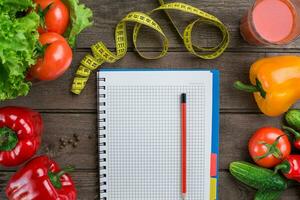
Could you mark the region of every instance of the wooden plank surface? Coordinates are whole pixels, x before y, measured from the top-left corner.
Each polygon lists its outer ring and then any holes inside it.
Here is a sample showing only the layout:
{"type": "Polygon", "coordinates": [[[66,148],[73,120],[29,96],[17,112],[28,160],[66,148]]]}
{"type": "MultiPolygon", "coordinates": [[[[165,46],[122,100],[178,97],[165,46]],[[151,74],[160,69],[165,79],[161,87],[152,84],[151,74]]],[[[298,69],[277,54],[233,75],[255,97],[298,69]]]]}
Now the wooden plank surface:
{"type": "MultiPolygon", "coordinates": [[[[235,199],[242,200],[253,200],[254,195],[255,191],[239,183],[235,180],[232,177],[227,171],[223,171],[219,174],[222,181],[219,185],[220,195],[220,200],[237,200],[235,199]]],[[[75,171],[72,175],[76,185],[79,190],[78,196],[78,200],[100,200],[97,194],[98,188],[98,177],[97,179],[98,174],[96,172],[84,171],[75,171]]],[[[6,199],[4,191],[6,186],[7,180],[12,176],[13,172],[0,172],[0,199],[6,199]]],[[[289,189],[284,192],[283,196],[285,197],[280,200],[299,200],[298,196],[300,193],[295,187],[289,189]]]]}
{"type": "MultiPolygon", "coordinates": [[[[114,39],[114,29],[116,25],[124,16],[131,11],[139,11],[146,12],[155,8],[159,5],[157,0],[133,0],[129,1],[107,0],[101,0],[101,2],[93,0],[85,0],[84,2],[94,10],[95,16],[95,25],[83,33],[80,37],[78,43],[78,48],[87,48],[92,44],[101,40],[111,48],[115,48],[114,39]]],[[[286,46],[277,46],[265,48],[257,47],[248,45],[241,37],[239,31],[239,22],[241,18],[246,12],[252,4],[254,0],[239,0],[238,2],[233,0],[203,0],[201,1],[185,0],[181,2],[187,3],[212,14],[218,17],[229,29],[231,36],[230,50],[238,50],[242,49],[256,51],[264,51],[266,48],[269,51],[288,49],[294,50],[299,49],[300,39],[286,46]]],[[[198,44],[206,46],[214,46],[218,41],[218,33],[215,28],[210,28],[206,26],[202,26],[194,30],[194,41],[198,44]]],[[[157,20],[170,40],[170,47],[171,47],[178,51],[185,51],[182,42],[173,31],[169,22],[162,13],[154,14],[154,19],[157,20]]],[[[150,50],[159,48],[160,44],[157,35],[151,30],[144,28],[140,40],[140,48],[150,50]]],[[[190,15],[181,13],[176,11],[177,12],[171,12],[179,27],[182,31],[194,17],[190,15]]],[[[130,47],[132,47],[131,37],[129,35],[130,47]]],[[[166,2],[175,2],[171,0],[166,0],[166,2]]],[[[131,30],[129,27],[129,33],[131,30]]]]}
{"type": "MultiPolygon", "coordinates": [[[[96,170],[98,169],[97,159],[97,144],[96,115],[93,113],[43,113],[42,115],[45,126],[45,130],[42,139],[42,146],[38,154],[47,154],[63,165],[74,165],[77,169],[96,170]],[[73,134],[78,134],[80,138],[77,148],[74,148],[70,145],[63,149],[59,149],[60,144],[59,140],[62,138],[66,140],[73,139],[73,134]]],[[[247,142],[251,134],[260,127],[265,126],[269,126],[280,127],[281,123],[280,118],[270,118],[263,115],[254,114],[222,113],[220,119],[221,132],[220,135],[220,170],[227,170],[230,162],[234,160],[249,160],[247,149],[247,142]]],[[[0,171],[9,169],[0,167],[0,171]]]]}
{"type": "MultiPolygon", "coordinates": [[[[220,169],[219,196],[221,200],[235,199],[244,200],[253,200],[254,191],[234,180],[228,171],[228,166],[231,161],[238,160],[245,160],[250,161],[247,150],[247,142],[252,132],[262,126],[273,126],[280,127],[281,119],[266,117],[260,113],[251,95],[237,91],[232,88],[232,83],[236,80],[248,81],[248,73],[249,67],[255,60],[266,56],[283,55],[289,53],[300,55],[300,39],[286,46],[262,47],[251,46],[244,42],[239,33],[239,20],[254,0],[242,0],[238,1],[230,0],[205,0],[201,1],[183,0],[183,2],[193,5],[217,16],[228,26],[231,34],[231,40],[230,47],[224,55],[218,59],[207,61],[196,58],[186,52],[182,42],[174,32],[163,13],[156,14],[154,18],[158,20],[170,41],[170,53],[163,59],[151,61],[146,61],[137,56],[132,47],[131,36],[129,38],[129,52],[124,59],[115,64],[106,64],[102,67],[135,68],[216,68],[221,70],[221,115],[220,148],[220,169]]],[[[1,102],[0,106],[13,105],[27,106],[41,111],[45,122],[45,129],[42,146],[38,154],[48,154],[63,166],[69,164],[76,165],[76,170],[73,175],[76,183],[80,200],[91,200],[98,199],[98,179],[96,117],[96,85],[95,74],[91,77],[86,89],[81,96],[72,95],[69,91],[75,71],[80,61],[89,50],[90,45],[100,40],[104,41],[110,49],[114,49],[114,28],[117,22],[130,11],[148,11],[158,6],[157,0],[134,0],[128,1],[106,0],[97,1],[93,0],[80,0],[93,9],[95,17],[95,25],[87,30],[79,37],[77,48],[74,53],[74,59],[71,70],[58,80],[51,82],[35,83],[30,94],[26,97],[22,97],[11,101],[1,102]],[[80,141],[75,149],[70,146],[59,150],[59,138],[71,139],[74,133],[80,135],[80,141]]],[[[148,54],[157,54],[160,48],[158,36],[147,29],[142,29],[139,45],[142,51],[148,54]]],[[[218,42],[216,28],[202,26],[194,30],[194,41],[198,44],[205,46],[212,46],[218,42]]],[[[7,181],[16,168],[8,168],[0,167],[0,199],[5,199],[4,189],[7,181]]],[[[172,12],[181,30],[195,17],[176,12],[172,12]]],[[[299,199],[300,195],[299,189],[291,188],[285,192],[282,200],[292,200],[299,199]]],[[[299,103],[296,107],[300,107],[299,103]]]]}
{"type": "MultiPolygon", "coordinates": [[[[264,53],[244,52],[246,53],[234,52],[226,53],[221,57],[214,60],[201,60],[185,52],[171,52],[164,58],[158,60],[148,61],[143,60],[135,53],[128,53],[125,58],[115,64],[105,64],[104,67],[133,68],[209,68],[218,68],[221,72],[221,107],[222,111],[239,112],[259,112],[251,94],[246,93],[235,90],[232,85],[235,80],[241,80],[246,83],[249,82],[248,73],[250,65],[256,60],[264,57],[265,56],[284,55],[285,54],[273,53],[264,53]]],[[[33,86],[32,90],[28,96],[19,98],[17,100],[4,102],[3,105],[26,105],[33,108],[41,110],[95,110],[96,106],[96,86],[95,73],[92,75],[86,88],[80,96],[70,94],[70,89],[72,82],[74,73],[80,61],[87,52],[80,52],[75,52],[75,57],[71,69],[62,77],[55,81],[38,83],[33,86]]],[[[298,53],[294,55],[300,55],[298,53]]]]}
{"type": "MultiPolygon", "coordinates": [[[[87,200],[91,199],[97,194],[97,168],[98,170],[97,157],[96,115],[93,113],[42,113],[45,124],[45,131],[43,135],[43,144],[38,154],[46,154],[50,156],[63,166],[72,165],[76,166],[76,172],[74,178],[77,184],[80,199],[85,200],[84,197],[88,197],[87,200]],[[78,134],[80,137],[80,141],[75,149],[70,145],[63,150],[59,149],[59,142],[60,138],[69,139],[73,139],[73,134],[78,134]],[[93,176],[88,176],[91,174],[96,174],[93,176]],[[89,184],[91,188],[87,188],[89,184]],[[84,174],[88,175],[85,178],[84,174]]],[[[228,166],[231,161],[238,160],[243,160],[250,161],[247,150],[247,142],[251,133],[261,126],[272,126],[279,127],[281,122],[280,118],[269,118],[263,115],[254,114],[222,113],[221,116],[220,151],[220,168],[219,172],[221,173],[219,186],[220,188],[219,194],[221,199],[226,199],[238,197],[243,200],[250,199],[249,192],[253,194],[253,190],[237,183],[228,173],[228,166]]],[[[16,170],[15,168],[8,168],[0,167],[0,183],[5,181],[9,178],[6,176],[1,176],[1,172],[10,172],[16,170]]],[[[283,199],[297,199],[295,193],[292,189],[286,193],[289,194],[283,199]]],[[[0,197],[4,195],[0,190],[0,197]]]]}

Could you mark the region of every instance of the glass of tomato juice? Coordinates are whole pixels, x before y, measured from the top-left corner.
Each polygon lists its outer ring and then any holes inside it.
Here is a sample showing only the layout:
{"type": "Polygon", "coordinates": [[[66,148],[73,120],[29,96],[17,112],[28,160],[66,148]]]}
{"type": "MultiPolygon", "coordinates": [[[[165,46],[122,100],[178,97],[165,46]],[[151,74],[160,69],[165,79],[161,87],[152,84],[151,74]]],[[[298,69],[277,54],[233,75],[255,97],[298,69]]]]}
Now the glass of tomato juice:
{"type": "Polygon", "coordinates": [[[240,30],[241,34],[246,41],[251,44],[258,45],[278,45],[287,44],[295,40],[300,34],[300,0],[256,0],[253,5],[242,19],[240,26],[240,30]]]}

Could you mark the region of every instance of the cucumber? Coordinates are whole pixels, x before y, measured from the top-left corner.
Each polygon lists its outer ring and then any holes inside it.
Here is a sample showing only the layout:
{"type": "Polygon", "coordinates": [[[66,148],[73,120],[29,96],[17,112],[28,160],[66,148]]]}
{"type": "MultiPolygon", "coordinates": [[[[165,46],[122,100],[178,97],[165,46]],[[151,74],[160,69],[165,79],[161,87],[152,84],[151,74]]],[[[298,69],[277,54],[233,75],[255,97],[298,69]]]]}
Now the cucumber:
{"type": "Polygon", "coordinates": [[[282,194],[284,192],[282,191],[273,191],[269,190],[269,191],[258,190],[256,193],[254,200],[278,200],[282,194]]]}
{"type": "Polygon", "coordinates": [[[287,124],[298,131],[300,131],[300,110],[292,109],[294,110],[290,110],[286,113],[285,117],[285,121],[286,119],[287,124]]]}
{"type": "Polygon", "coordinates": [[[237,161],[238,162],[232,162],[230,165],[230,172],[236,179],[249,186],[256,189],[265,191],[269,190],[282,191],[286,189],[288,185],[287,180],[280,175],[275,173],[271,170],[259,167],[255,165],[246,162],[240,161],[241,162],[237,161]]]}

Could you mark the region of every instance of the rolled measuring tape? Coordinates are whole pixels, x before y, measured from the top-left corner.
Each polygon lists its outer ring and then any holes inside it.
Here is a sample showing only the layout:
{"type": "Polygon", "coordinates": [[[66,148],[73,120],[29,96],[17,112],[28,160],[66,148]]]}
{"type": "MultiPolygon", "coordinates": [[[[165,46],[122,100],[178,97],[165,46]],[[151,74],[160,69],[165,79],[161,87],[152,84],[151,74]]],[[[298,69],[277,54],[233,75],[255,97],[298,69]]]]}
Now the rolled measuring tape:
{"type": "Polygon", "coordinates": [[[147,13],[137,12],[131,12],[122,19],[117,25],[115,31],[115,35],[116,53],[112,52],[105,46],[103,42],[99,42],[91,47],[92,53],[85,56],[76,72],[71,91],[75,94],[80,94],[85,87],[91,73],[104,63],[115,63],[126,55],[128,46],[127,39],[126,25],[129,21],[135,23],[133,31],[133,41],[134,47],[140,56],[146,59],[158,59],[166,55],[168,51],[169,45],[168,39],[161,28],[156,21],[155,21],[149,16],[153,13],[159,11],[164,11],[179,35],[182,39],[187,50],[192,54],[203,59],[213,59],[219,57],[229,45],[229,33],[226,27],[219,19],[214,16],[199,9],[184,3],[177,2],[171,3],[166,3],[162,0],[158,0],[161,6],[147,13]],[[150,57],[143,55],[139,50],[137,46],[137,40],[139,31],[142,26],[146,26],[154,30],[160,34],[163,40],[162,50],[158,56],[150,57]],[[192,33],[193,27],[198,23],[203,23],[212,25],[217,27],[222,34],[222,41],[216,46],[212,48],[206,48],[193,45],[192,40],[192,33]],[[191,14],[196,15],[198,18],[187,26],[184,30],[182,35],[181,33],[168,13],[167,10],[176,10],[191,14]]]}

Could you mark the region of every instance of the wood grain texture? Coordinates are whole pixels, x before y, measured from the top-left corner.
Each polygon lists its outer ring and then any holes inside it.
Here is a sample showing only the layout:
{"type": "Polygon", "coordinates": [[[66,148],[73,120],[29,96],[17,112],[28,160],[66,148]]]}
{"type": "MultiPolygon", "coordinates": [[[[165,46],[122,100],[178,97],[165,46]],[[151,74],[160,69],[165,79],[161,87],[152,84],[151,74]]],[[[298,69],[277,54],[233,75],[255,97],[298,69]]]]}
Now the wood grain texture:
{"type": "MultiPolygon", "coordinates": [[[[42,140],[42,146],[38,154],[47,154],[63,165],[73,164],[78,169],[97,170],[98,166],[98,158],[97,154],[98,150],[97,133],[96,114],[90,113],[43,113],[42,115],[45,125],[45,129],[42,140]],[[78,134],[80,138],[77,148],[74,148],[70,145],[63,149],[59,148],[60,138],[69,139],[73,139],[73,134],[78,134]]],[[[263,126],[269,126],[280,127],[281,122],[280,118],[270,118],[263,115],[253,114],[221,113],[220,122],[220,169],[224,170],[228,169],[229,163],[238,160],[246,160],[250,161],[247,149],[247,143],[252,133],[257,129],[263,126]]],[[[0,171],[10,169],[0,167],[0,171]]]]}
{"type": "MultiPolygon", "coordinates": [[[[242,160],[250,161],[247,150],[247,142],[254,131],[262,126],[271,126],[280,127],[281,118],[270,118],[260,114],[251,95],[237,91],[232,88],[232,83],[236,80],[248,81],[248,74],[249,66],[256,60],[265,56],[283,55],[289,53],[299,55],[300,39],[286,46],[258,47],[251,46],[244,42],[239,33],[239,21],[254,0],[205,0],[199,1],[183,0],[181,1],[187,3],[217,16],[228,26],[231,36],[230,48],[218,59],[207,61],[199,59],[187,53],[180,38],[175,33],[169,22],[165,17],[164,13],[159,13],[154,15],[166,34],[170,41],[170,52],[166,57],[159,60],[150,61],[142,59],[134,52],[131,40],[132,24],[129,25],[129,52],[124,59],[114,64],[106,64],[102,67],[135,68],[218,68],[221,72],[221,107],[220,148],[220,167],[219,200],[253,200],[254,191],[233,179],[228,172],[228,166],[231,161],[242,160]]],[[[83,94],[79,96],[73,95],[69,92],[74,73],[84,55],[89,52],[88,47],[101,39],[110,49],[114,49],[114,31],[116,23],[130,11],[148,11],[158,6],[157,0],[133,0],[129,1],[107,0],[80,0],[94,10],[94,26],[83,32],[79,37],[72,67],[65,75],[56,81],[35,83],[29,95],[11,101],[1,102],[0,106],[12,105],[27,106],[41,111],[45,122],[45,128],[42,146],[38,154],[46,154],[52,157],[62,166],[69,164],[76,165],[76,172],[72,174],[76,183],[79,195],[78,200],[91,200],[98,199],[98,180],[96,114],[96,85],[95,72],[91,77],[83,94]],[[59,138],[71,139],[74,133],[80,135],[80,141],[75,149],[69,145],[63,149],[59,149],[59,138]]],[[[139,43],[140,50],[148,54],[157,54],[161,47],[159,36],[151,30],[142,28],[139,43]]],[[[194,29],[193,40],[197,44],[204,46],[214,46],[218,41],[218,33],[214,27],[201,26],[194,29]]],[[[16,168],[6,168],[0,167],[0,199],[5,199],[4,189],[7,181],[16,168]]],[[[181,30],[194,18],[193,16],[171,12],[181,30]]],[[[282,200],[294,200],[299,199],[300,193],[298,188],[290,188],[284,194],[282,200]]],[[[300,108],[300,103],[295,106],[300,108]]],[[[167,0],[168,3],[174,0],[167,0]]]]}
{"type": "MultiPolygon", "coordinates": [[[[181,68],[185,69],[190,68],[198,68],[202,69],[206,68],[211,69],[215,68],[220,70],[221,74],[221,80],[220,84],[221,88],[221,111],[240,112],[259,112],[251,94],[235,90],[232,85],[235,80],[240,80],[245,82],[249,82],[248,75],[250,65],[256,60],[265,56],[285,55],[284,54],[272,53],[240,53],[238,52],[226,53],[222,56],[214,60],[207,61],[196,58],[185,52],[171,52],[163,59],[149,61],[141,58],[135,53],[128,53],[126,57],[114,64],[106,64],[102,67],[131,68],[181,68]]],[[[75,57],[71,69],[62,77],[56,81],[35,83],[30,93],[27,97],[21,97],[16,100],[3,102],[1,105],[21,105],[43,110],[47,109],[50,110],[96,110],[96,84],[95,71],[90,79],[86,88],[81,95],[77,96],[70,93],[70,88],[73,78],[74,73],[80,61],[87,52],[75,52],[75,57]]],[[[294,55],[300,55],[299,53],[294,55]]]]}
{"type": "MultiPolygon", "coordinates": [[[[76,167],[76,169],[81,169],[98,170],[98,164],[97,148],[98,142],[96,127],[97,127],[96,122],[97,119],[96,114],[72,114],[50,113],[43,113],[42,116],[45,125],[43,134],[42,139],[42,145],[37,155],[46,154],[61,164],[62,166],[71,165],[76,167]],[[60,149],[60,139],[62,138],[66,140],[74,140],[73,134],[77,134],[79,138],[78,146],[75,148],[70,144],[67,143],[66,148],[60,149]]],[[[0,170],[11,170],[15,168],[8,168],[0,167],[0,170]]]]}
{"type": "MultiPolygon", "coordinates": [[[[256,191],[252,189],[239,183],[235,180],[232,177],[227,171],[223,171],[219,173],[220,177],[219,192],[219,200],[236,200],[234,199],[242,200],[253,200],[254,195],[256,191]]],[[[95,171],[77,171],[71,174],[78,190],[78,200],[99,200],[98,191],[98,177],[97,179],[98,173],[95,171]]],[[[4,189],[8,180],[12,176],[13,172],[0,172],[0,199],[6,199],[4,189]]],[[[286,190],[282,196],[281,200],[299,200],[298,196],[300,193],[295,187],[290,189],[286,190]]]]}
{"type": "MultiPolygon", "coordinates": [[[[92,0],[85,0],[84,2],[93,9],[95,17],[94,18],[95,25],[80,35],[78,42],[78,48],[87,48],[92,44],[101,40],[111,48],[115,48],[114,39],[114,30],[117,23],[131,11],[139,11],[146,12],[155,8],[159,5],[157,0],[133,0],[129,1],[107,0],[101,0],[101,2],[92,0]]],[[[179,2],[187,3],[212,14],[218,17],[229,29],[231,37],[230,49],[235,50],[243,48],[249,50],[262,51],[266,48],[258,48],[247,44],[241,37],[239,30],[239,21],[255,0],[242,0],[238,1],[230,0],[205,0],[201,1],[183,0],[179,2]]],[[[193,36],[195,43],[204,46],[213,46],[219,41],[218,34],[219,34],[216,28],[205,26],[201,26],[195,29],[193,36]]],[[[181,51],[186,51],[181,40],[175,33],[174,30],[162,12],[153,16],[154,19],[157,20],[170,41],[170,47],[174,48],[181,51]]],[[[144,28],[141,33],[140,42],[139,46],[143,49],[158,49],[160,46],[159,36],[152,30],[144,28]]],[[[183,14],[178,11],[170,11],[181,31],[196,17],[187,14],[183,14]]],[[[298,40],[286,46],[274,46],[271,48],[267,48],[269,52],[276,49],[299,49],[300,40],[298,40]]],[[[129,35],[129,47],[132,47],[131,36],[129,35]]],[[[130,24],[127,32],[131,33],[132,29],[130,24]]],[[[166,0],[166,2],[176,2],[172,0],[166,0]]]]}

